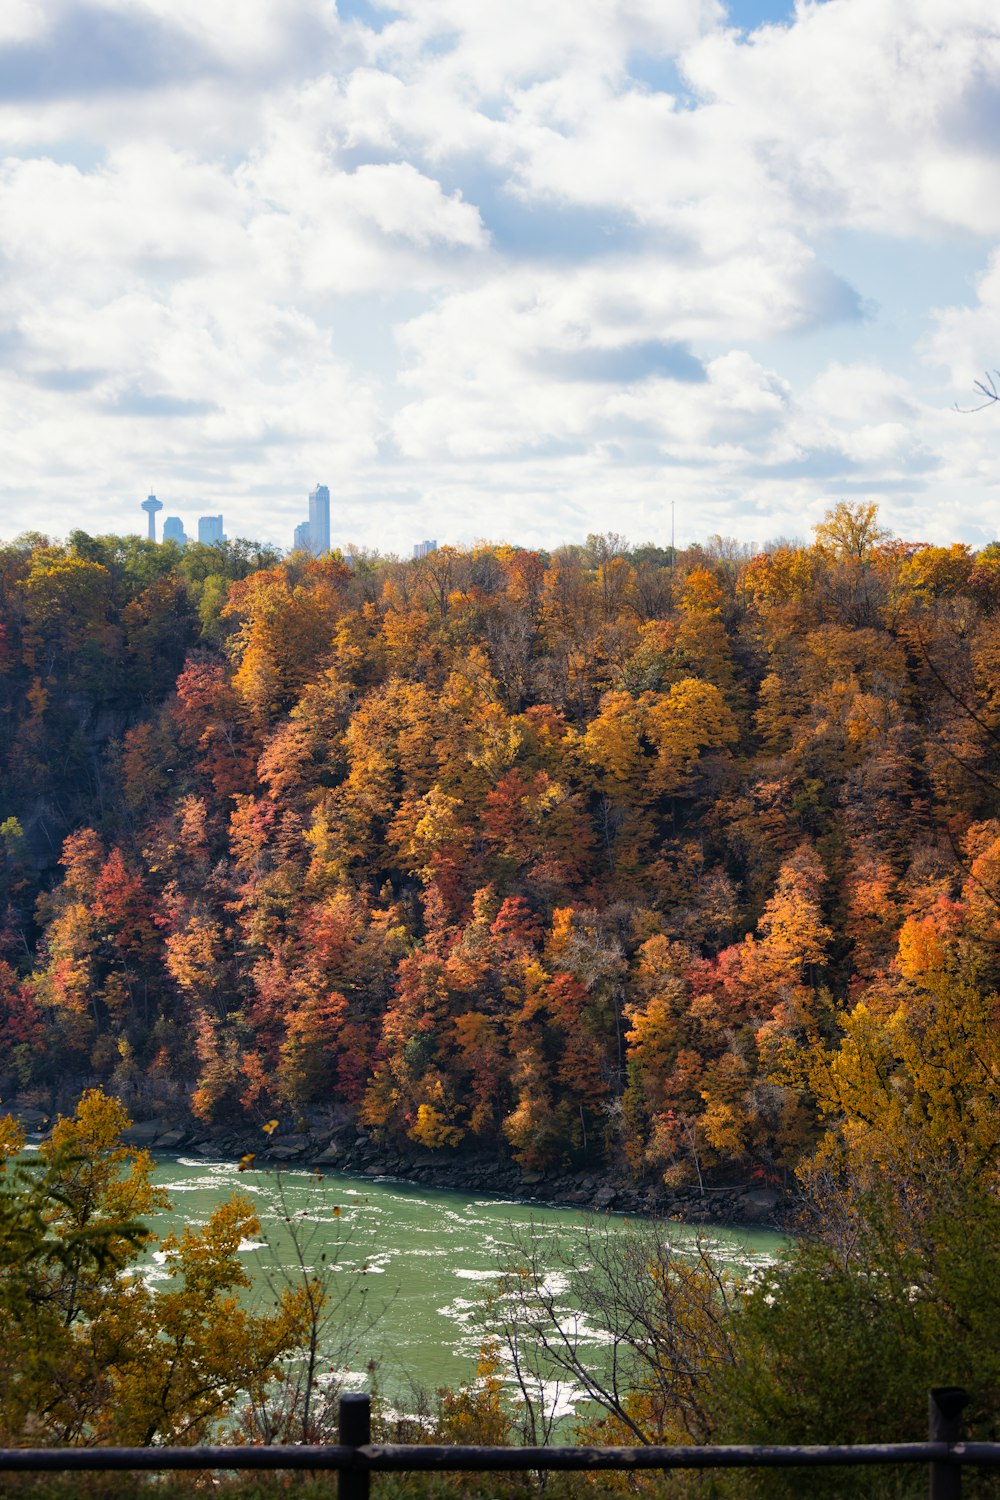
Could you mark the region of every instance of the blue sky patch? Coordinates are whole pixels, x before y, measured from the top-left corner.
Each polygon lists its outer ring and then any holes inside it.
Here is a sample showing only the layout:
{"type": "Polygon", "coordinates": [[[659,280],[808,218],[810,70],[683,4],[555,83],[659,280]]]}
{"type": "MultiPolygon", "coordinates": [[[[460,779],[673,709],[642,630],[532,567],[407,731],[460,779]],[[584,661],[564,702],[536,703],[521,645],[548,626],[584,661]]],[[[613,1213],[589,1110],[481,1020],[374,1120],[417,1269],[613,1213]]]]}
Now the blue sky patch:
{"type": "Polygon", "coordinates": [[[725,0],[730,25],[749,31],[754,30],[765,24],[788,24],[794,20],[795,11],[794,0],[725,0]]]}
{"type": "Polygon", "coordinates": [[[153,17],[125,13],[96,6],[76,6],[58,17],[42,39],[0,47],[0,96],[5,102],[99,95],[107,92],[148,90],[217,70],[217,66],[186,37],[153,17]]]}
{"type": "Polygon", "coordinates": [[[537,356],[533,362],[537,367],[560,380],[599,382],[628,385],[654,377],[684,382],[700,382],[706,379],[704,367],[685,345],[657,341],[644,341],[609,349],[589,348],[548,353],[537,356]]]}

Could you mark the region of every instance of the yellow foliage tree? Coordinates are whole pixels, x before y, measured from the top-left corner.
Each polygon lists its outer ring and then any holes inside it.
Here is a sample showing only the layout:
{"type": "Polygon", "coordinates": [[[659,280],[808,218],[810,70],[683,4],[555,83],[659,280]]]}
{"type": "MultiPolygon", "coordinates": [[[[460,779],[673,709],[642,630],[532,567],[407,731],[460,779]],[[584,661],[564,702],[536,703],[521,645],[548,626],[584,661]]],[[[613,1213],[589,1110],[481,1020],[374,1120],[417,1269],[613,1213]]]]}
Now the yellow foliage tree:
{"type": "Polygon", "coordinates": [[[648,695],[645,701],[647,731],[656,751],[656,760],[651,772],[651,782],[659,792],[669,795],[681,793],[688,784],[702,752],[708,750],[720,750],[737,742],[739,730],[718,686],[698,678],[686,678],[673,685],[666,695],[648,695]]]}
{"type": "Polygon", "coordinates": [[[900,967],[907,979],[900,990],[862,1000],[841,1021],[842,1035],[836,1050],[816,1049],[810,1061],[811,1084],[829,1127],[817,1161],[839,1163],[864,1180],[879,1177],[913,1196],[914,1204],[936,1179],[996,1186],[1000,1154],[1000,1000],[946,963],[938,968],[941,957],[936,941],[917,923],[907,939],[900,967]]]}
{"type": "Polygon", "coordinates": [[[239,1254],[241,1242],[259,1232],[259,1221],[248,1199],[237,1197],[217,1207],[204,1227],[162,1242],[167,1282],[154,1292],[133,1262],[156,1238],[141,1218],[167,1203],[151,1183],[151,1157],[121,1144],[129,1119],[120,1103],[95,1090],[84,1095],[73,1118],[61,1118],[40,1150],[40,1171],[33,1173],[16,1161],[24,1138],[10,1116],[0,1124],[0,1438],[6,1444],[193,1444],[205,1439],[245,1395],[263,1401],[268,1383],[280,1375],[283,1361],[300,1344],[307,1322],[302,1288],[282,1293],[272,1313],[251,1313],[238,1297],[250,1283],[239,1254]]]}

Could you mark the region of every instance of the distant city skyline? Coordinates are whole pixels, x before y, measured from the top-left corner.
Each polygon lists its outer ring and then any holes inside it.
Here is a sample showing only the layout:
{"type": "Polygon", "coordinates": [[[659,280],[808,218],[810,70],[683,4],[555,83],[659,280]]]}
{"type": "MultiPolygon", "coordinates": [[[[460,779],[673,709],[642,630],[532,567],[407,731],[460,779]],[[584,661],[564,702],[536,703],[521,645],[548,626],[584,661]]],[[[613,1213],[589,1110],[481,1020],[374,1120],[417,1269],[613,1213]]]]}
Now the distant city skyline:
{"type": "MultiPolygon", "coordinates": [[[[197,540],[208,545],[220,544],[228,540],[224,532],[223,514],[201,515],[197,520],[197,540]]],[[[190,539],[186,533],[182,517],[171,515],[164,520],[162,542],[172,541],[182,546],[190,539]]],[[[151,493],[140,504],[140,509],[146,513],[148,520],[147,539],[156,542],[156,517],[164,508],[163,502],[151,493]]]]}
{"type": "MultiPolygon", "coordinates": [[[[328,485],[317,485],[307,496],[310,518],[295,524],[291,548],[282,550],[311,552],[315,557],[331,550],[330,531],[330,494],[328,485]]],[[[214,545],[230,541],[224,530],[224,518],[222,513],[202,516],[197,519],[197,540],[204,545],[214,545]]],[[[183,517],[169,514],[163,522],[162,542],[172,541],[183,547],[193,539],[185,530],[183,517]]],[[[157,514],[165,508],[155,494],[150,494],[139,506],[148,516],[148,539],[156,542],[155,527],[157,514]]],[[[419,560],[436,551],[440,545],[437,539],[424,539],[411,545],[410,552],[413,560],[419,560]]],[[[345,538],[340,547],[348,557],[358,544],[345,538]]],[[[237,528],[236,535],[247,541],[265,540],[237,528]]],[[[385,555],[406,556],[405,549],[397,553],[392,549],[373,548],[385,555]]],[[[566,538],[565,542],[582,541],[584,538],[566,538]]]]}
{"type": "MultiPolygon", "coordinates": [[[[273,526],[260,535],[260,529],[245,529],[238,521],[234,534],[242,539],[276,545],[280,550],[309,551],[318,556],[331,549],[330,489],[325,485],[317,485],[306,495],[310,518],[294,524],[291,548],[282,548],[280,538],[274,538],[273,526]]],[[[164,508],[164,503],[151,493],[139,506],[147,514],[147,538],[151,540],[173,541],[182,547],[195,538],[187,531],[184,517],[171,514],[164,518],[161,538],[156,537],[156,517],[164,508]]],[[[222,513],[200,515],[195,520],[197,540],[208,545],[231,539],[223,532],[224,518],[222,513]]],[[[388,555],[404,557],[408,554],[417,560],[437,550],[440,544],[436,538],[393,546],[373,546],[371,550],[388,555]]],[[[505,532],[489,537],[461,537],[451,540],[450,545],[470,545],[477,541],[510,542],[523,545],[513,533],[505,532]]],[[[352,537],[344,537],[338,545],[346,551],[365,546],[352,537]]],[[[666,516],[655,538],[652,533],[641,541],[663,540],[664,527],[669,531],[670,519],[666,516]]],[[[580,543],[585,537],[567,535],[556,540],[556,545],[580,543]]],[[[107,531],[108,527],[98,519],[93,522],[95,534],[107,531]]],[[[126,526],[119,529],[126,533],[133,528],[126,526]]],[[[636,545],[641,545],[639,538],[631,538],[636,545]]]]}
{"type": "MultiPolygon", "coordinates": [[[[331,550],[330,513],[330,491],[328,486],[318,483],[307,495],[309,518],[294,527],[291,551],[307,551],[318,557],[331,550]]],[[[214,545],[230,540],[224,532],[224,518],[222,513],[202,516],[197,519],[197,539],[201,544],[214,545]]],[[[172,542],[184,547],[192,538],[186,533],[183,517],[169,514],[163,522],[162,542],[172,542]]],[[[139,506],[148,516],[148,540],[156,541],[155,527],[157,514],[164,509],[164,503],[151,493],[139,506]]],[[[423,540],[412,545],[412,558],[419,559],[436,550],[438,545],[437,540],[423,540]]],[[[255,538],[237,529],[237,534],[249,541],[255,538]]]]}

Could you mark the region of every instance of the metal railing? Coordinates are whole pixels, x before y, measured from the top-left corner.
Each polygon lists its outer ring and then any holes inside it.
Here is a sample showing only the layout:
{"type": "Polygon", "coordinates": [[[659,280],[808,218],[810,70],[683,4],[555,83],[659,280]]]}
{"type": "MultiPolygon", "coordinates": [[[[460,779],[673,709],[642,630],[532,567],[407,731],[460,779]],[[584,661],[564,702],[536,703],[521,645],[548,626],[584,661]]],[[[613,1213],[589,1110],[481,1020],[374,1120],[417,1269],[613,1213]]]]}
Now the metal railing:
{"type": "Polygon", "coordinates": [[[326,1445],[225,1446],[120,1448],[0,1449],[0,1474],[22,1471],[115,1471],[158,1472],[185,1470],[279,1471],[284,1470],[339,1471],[338,1500],[369,1500],[371,1475],[385,1472],[666,1471],[678,1469],[835,1467],[889,1465],[928,1465],[931,1500],[961,1500],[963,1466],[1000,1467],[1000,1443],[963,1442],[961,1413],[968,1399],[965,1390],[944,1386],[930,1391],[928,1441],[917,1443],[799,1446],[498,1447],[371,1443],[371,1401],[367,1394],[347,1394],[340,1398],[338,1444],[326,1445]]]}

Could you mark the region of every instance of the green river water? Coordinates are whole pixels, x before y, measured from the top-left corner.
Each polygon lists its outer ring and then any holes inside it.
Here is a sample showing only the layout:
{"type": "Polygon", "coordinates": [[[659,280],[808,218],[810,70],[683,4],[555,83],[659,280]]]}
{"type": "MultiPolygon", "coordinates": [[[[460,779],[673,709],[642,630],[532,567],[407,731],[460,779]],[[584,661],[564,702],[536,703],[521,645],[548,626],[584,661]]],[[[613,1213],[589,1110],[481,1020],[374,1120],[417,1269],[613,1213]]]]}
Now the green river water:
{"type": "MultiPolygon", "coordinates": [[[[477,1305],[497,1274],[497,1258],[517,1226],[532,1226],[553,1248],[553,1290],[572,1304],[570,1277],[557,1265],[558,1251],[594,1221],[581,1211],[434,1189],[389,1178],[372,1179],[288,1169],[238,1172],[235,1163],[180,1157],[159,1157],[155,1179],[170,1195],[174,1210],[156,1217],[159,1234],[205,1223],[215,1204],[238,1188],[252,1199],[263,1226],[260,1236],[242,1247],[258,1298],[268,1298],[296,1263],[291,1224],[308,1267],[335,1267],[330,1284],[348,1294],[347,1320],[376,1317],[360,1346],[334,1356],[345,1384],[364,1385],[368,1360],[377,1361],[377,1383],[390,1399],[409,1410],[414,1389],[456,1384],[474,1375],[481,1334],[473,1324],[477,1305]],[[359,1294],[364,1300],[363,1314],[356,1305],[359,1294]]],[[[784,1241],[769,1231],[692,1228],[677,1224],[677,1245],[692,1244],[698,1234],[724,1262],[747,1267],[771,1260],[784,1241]]],[[[161,1275],[155,1251],[144,1272],[152,1285],[161,1275]]],[[[567,1410],[574,1396],[566,1392],[567,1410]]]]}

